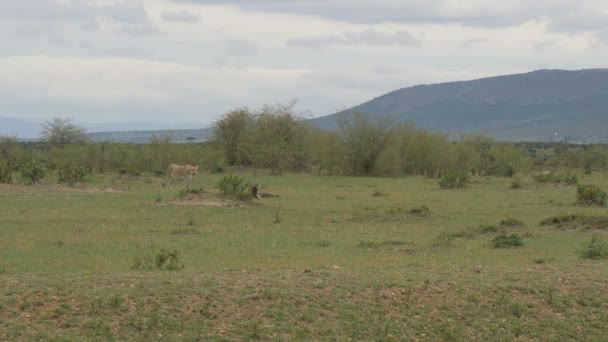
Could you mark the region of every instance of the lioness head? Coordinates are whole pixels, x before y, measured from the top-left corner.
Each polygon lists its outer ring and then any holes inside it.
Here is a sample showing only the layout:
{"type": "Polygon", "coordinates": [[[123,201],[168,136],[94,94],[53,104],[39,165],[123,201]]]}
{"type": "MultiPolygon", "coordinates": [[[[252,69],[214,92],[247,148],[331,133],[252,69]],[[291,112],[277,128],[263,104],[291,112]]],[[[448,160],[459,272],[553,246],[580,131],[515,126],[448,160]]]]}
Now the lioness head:
{"type": "Polygon", "coordinates": [[[187,168],[188,174],[193,175],[197,175],[198,173],[198,165],[188,165],[187,168]]]}

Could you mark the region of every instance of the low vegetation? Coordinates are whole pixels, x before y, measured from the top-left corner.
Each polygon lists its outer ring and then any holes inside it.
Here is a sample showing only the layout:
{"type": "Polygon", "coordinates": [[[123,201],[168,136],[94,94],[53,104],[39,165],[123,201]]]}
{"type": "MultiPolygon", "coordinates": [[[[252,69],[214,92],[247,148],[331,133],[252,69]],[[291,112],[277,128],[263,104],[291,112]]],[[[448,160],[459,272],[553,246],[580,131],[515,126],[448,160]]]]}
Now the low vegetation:
{"type": "Polygon", "coordinates": [[[557,228],[567,230],[583,229],[586,230],[604,230],[608,229],[608,216],[604,215],[567,214],[566,214],[551,217],[544,219],[539,223],[542,225],[551,225],[557,228]]]}
{"type": "MultiPolygon", "coordinates": [[[[225,174],[199,173],[189,189],[161,187],[163,177],[151,173],[121,178],[116,173],[91,173],[76,187],[48,185],[46,176],[38,186],[0,185],[0,204],[3,209],[0,232],[0,281],[4,284],[0,298],[0,340],[297,340],[476,340],[603,339],[608,297],[602,289],[608,285],[605,263],[606,218],[603,207],[575,205],[571,188],[552,187],[528,188],[514,192],[506,189],[511,180],[499,177],[473,177],[467,191],[439,191],[436,180],[423,177],[387,178],[322,176],[286,174],[280,177],[260,174],[260,169],[225,174]],[[254,178],[279,197],[261,197],[254,206],[231,205],[216,184],[229,179],[240,185],[254,178]],[[570,223],[578,228],[552,229],[570,223]],[[555,214],[555,210],[568,210],[569,215],[555,214]],[[179,200],[180,192],[194,200],[179,200]],[[389,196],[369,196],[377,191],[389,196]]],[[[608,183],[601,175],[588,175],[585,180],[603,187],[608,183]]]]}
{"type": "Polygon", "coordinates": [[[608,148],[604,146],[577,146],[566,144],[505,144],[484,136],[464,136],[454,142],[447,136],[380,119],[376,121],[354,114],[343,116],[338,132],[325,132],[305,125],[289,106],[277,105],[254,111],[244,108],[226,113],[217,123],[213,142],[176,144],[166,137],[156,137],[146,144],[88,143],[80,139],[83,132],[66,121],[52,121],[46,128],[68,133],[66,140],[50,133],[42,143],[21,143],[12,138],[0,137],[0,308],[0,340],[188,340],[221,341],[246,340],[427,340],[438,341],[483,340],[605,340],[608,315],[607,220],[602,193],[608,186],[608,148]],[[202,167],[189,186],[161,187],[168,163],[194,163],[202,167]],[[264,185],[257,199],[250,201],[252,180],[264,185]],[[580,181],[595,186],[580,185],[581,199],[569,185],[580,181]]]}

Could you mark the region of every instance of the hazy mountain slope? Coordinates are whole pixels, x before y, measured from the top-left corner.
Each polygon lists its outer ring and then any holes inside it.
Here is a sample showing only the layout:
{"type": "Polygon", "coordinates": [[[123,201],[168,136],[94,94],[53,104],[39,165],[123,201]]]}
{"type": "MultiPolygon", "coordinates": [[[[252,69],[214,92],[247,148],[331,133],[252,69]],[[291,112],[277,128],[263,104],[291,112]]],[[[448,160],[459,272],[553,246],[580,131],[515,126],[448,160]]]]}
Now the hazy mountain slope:
{"type": "MultiPolygon", "coordinates": [[[[456,133],[484,132],[504,140],[545,140],[566,138],[602,137],[608,140],[608,69],[590,69],[575,71],[553,70],[542,70],[528,73],[487,78],[477,80],[415,86],[394,91],[352,108],[348,110],[363,112],[371,116],[389,116],[398,121],[406,121],[414,123],[417,127],[456,133]]],[[[311,120],[323,128],[336,128],[335,118],[339,113],[311,120]]]]}
{"type": "Polygon", "coordinates": [[[20,138],[34,138],[39,136],[41,129],[40,124],[28,121],[10,117],[0,117],[0,136],[14,136],[20,138]]]}
{"type": "Polygon", "coordinates": [[[209,139],[213,134],[212,128],[206,128],[202,129],[186,129],[164,130],[119,131],[107,132],[96,132],[88,133],[87,136],[89,140],[95,142],[104,141],[133,143],[146,143],[155,137],[159,138],[167,136],[171,137],[171,142],[203,142],[209,139]]]}

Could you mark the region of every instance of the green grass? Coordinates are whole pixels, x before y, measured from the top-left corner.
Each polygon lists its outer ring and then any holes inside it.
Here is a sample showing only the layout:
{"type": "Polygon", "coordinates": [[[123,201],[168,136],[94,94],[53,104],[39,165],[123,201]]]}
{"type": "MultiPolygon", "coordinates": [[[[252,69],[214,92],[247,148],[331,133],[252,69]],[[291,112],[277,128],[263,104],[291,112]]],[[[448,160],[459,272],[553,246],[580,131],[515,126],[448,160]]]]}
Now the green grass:
{"type": "MultiPolygon", "coordinates": [[[[545,219],[567,215],[598,217],[605,215],[605,208],[576,206],[576,190],[570,187],[526,187],[511,191],[509,178],[473,178],[465,189],[441,190],[436,180],[418,177],[396,178],[324,177],[297,175],[273,177],[247,172],[238,175],[260,185],[260,191],[280,196],[242,202],[223,199],[214,186],[223,175],[199,174],[190,188],[207,190],[180,196],[185,184],[163,189],[162,178],[149,175],[130,177],[90,175],[86,183],[69,186],[45,184],[38,186],[0,186],[0,340],[209,340],[213,341],[254,340],[374,340],[385,341],[417,340],[601,340],[605,335],[605,323],[608,318],[608,260],[584,260],[579,253],[593,235],[606,237],[605,229],[559,229],[539,223],[545,219]],[[160,250],[178,252],[179,270],[133,270],[135,261],[148,256],[152,259],[160,250]],[[518,248],[495,249],[490,242],[501,234],[523,236],[526,245],[518,248]],[[526,224],[499,224],[506,219],[526,224]]],[[[584,176],[584,182],[607,188],[608,178],[584,176]]]]}

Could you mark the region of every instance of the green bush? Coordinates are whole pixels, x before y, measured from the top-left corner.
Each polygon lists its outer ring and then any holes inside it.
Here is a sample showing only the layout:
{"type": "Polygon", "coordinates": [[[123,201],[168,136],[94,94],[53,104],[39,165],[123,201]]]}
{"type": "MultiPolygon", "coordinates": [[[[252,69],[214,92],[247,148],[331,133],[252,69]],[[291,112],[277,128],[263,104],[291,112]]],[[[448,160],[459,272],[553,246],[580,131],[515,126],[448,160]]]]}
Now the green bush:
{"type": "Polygon", "coordinates": [[[598,187],[594,185],[577,185],[577,203],[585,205],[599,205],[604,206],[606,203],[606,196],[607,198],[606,192],[603,191],[598,187]]]}
{"type": "Polygon", "coordinates": [[[9,165],[8,161],[1,159],[0,160],[0,183],[3,183],[8,184],[12,183],[12,170],[9,165]]]}
{"type": "Polygon", "coordinates": [[[41,165],[34,160],[32,160],[24,165],[21,170],[21,176],[23,180],[32,184],[38,184],[42,178],[43,178],[47,175],[41,165]]]}
{"type": "Polygon", "coordinates": [[[584,246],[582,250],[578,251],[580,256],[585,259],[608,259],[608,244],[599,237],[600,236],[596,234],[592,236],[591,241],[584,246]]]}
{"type": "Polygon", "coordinates": [[[522,238],[518,235],[516,234],[508,235],[502,234],[500,235],[495,237],[492,241],[492,246],[495,248],[507,248],[518,247],[523,246],[523,242],[522,238]]]}
{"type": "Polygon", "coordinates": [[[223,195],[227,196],[234,199],[239,199],[244,200],[252,197],[250,191],[251,183],[243,178],[231,174],[226,176],[225,176],[218,181],[217,187],[223,195]]]}
{"type": "Polygon", "coordinates": [[[70,164],[66,164],[59,166],[58,170],[59,182],[66,183],[72,185],[79,181],[83,181],[86,174],[87,173],[85,168],[81,166],[78,166],[70,164]]]}
{"type": "Polygon", "coordinates": [[[465,186],[470,182],[470,177],[468,172],[456,172],[452,171],[445,175],[439,182],[440,188],[444,189],[457,188],[461,188],[465,186]]]}

